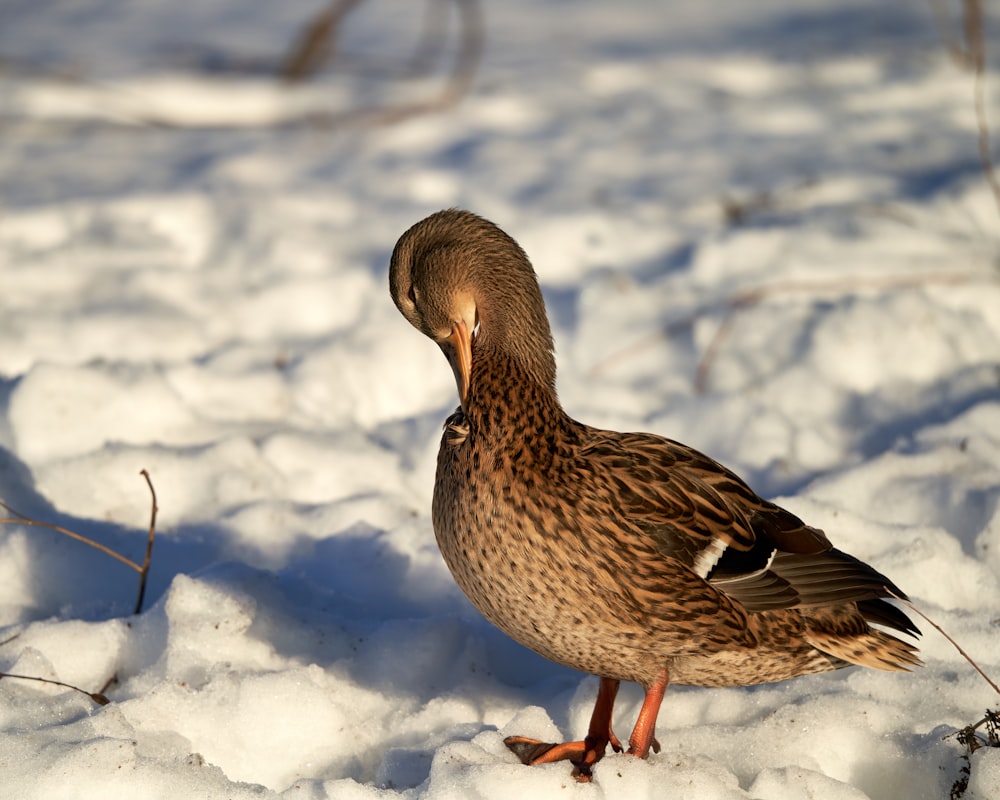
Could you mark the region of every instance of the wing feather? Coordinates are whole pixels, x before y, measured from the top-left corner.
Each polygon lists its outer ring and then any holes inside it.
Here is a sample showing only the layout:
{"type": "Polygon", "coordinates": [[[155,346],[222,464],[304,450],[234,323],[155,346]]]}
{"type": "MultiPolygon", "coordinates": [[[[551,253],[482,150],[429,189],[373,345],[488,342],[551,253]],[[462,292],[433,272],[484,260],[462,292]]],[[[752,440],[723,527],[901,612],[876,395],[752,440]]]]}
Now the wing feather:
{"type": "Polygon", "coordinates": [[[677,442],[648,434],[606,434],[597,430],[586,448],[587,458],[601,463],[613,481],[621,508],[633,525],[650,537],[660,555],[680,562],[751,612],[855,603],[865,619],[909,634],[917,630],[906,615],[880,598],[905,595],[881,573],[863,562],[833,547],[823,531],[809,526],[792,513],[759,497],[735,474],[703,454],[677,442]]]}

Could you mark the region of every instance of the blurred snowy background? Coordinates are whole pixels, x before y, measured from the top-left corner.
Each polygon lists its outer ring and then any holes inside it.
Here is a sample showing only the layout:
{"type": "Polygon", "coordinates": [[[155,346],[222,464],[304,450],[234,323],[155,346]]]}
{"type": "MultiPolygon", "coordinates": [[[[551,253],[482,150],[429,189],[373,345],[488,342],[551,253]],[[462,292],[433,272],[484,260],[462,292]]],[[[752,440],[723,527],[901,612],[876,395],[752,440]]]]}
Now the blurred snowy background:
{"type": "MultiPolygon", "coordinates": [[[[646,762],[609,756],[586,787],[572,783],[567,765],[525,769],[501,745],[507,732],[557,739],[584,733],[597,681],[540,660],[486,625],[455,587],[436,551],[428,513],[440,423],[455,404],[453,377],[437,349],[402,320],[387,295],[387,261],[398,234],[434,209],[463,206],[494,220],[524,245],[539,274],[555,329],[561,399],[573,416],[594,425],[662,433],[707,451],[894,579],[995,677],[1000,674],[1000,214],[979,161],[974,75],[952,52],[964,44],[960,4],[861,0],[462,3],[379,0],[344,4],[333,55],[292,83],[278,76],[324,6],[321,2],[9,0],[0,5],[0,500],[32,517],[68,527],[142,561],[151,500],[139,470],[149,470],[161,507],[145,611],[133,616],[137,575],[105,555],[43,528],[0,525],[0,672],[46,677],[108,694],[106,707],[63,687],[0,679],[0,798],[833,798],[946,798],[970,767],[964,798],[1000,797],[1000,748],[966,752],[950,733],[979,719],[998,698],[944,640],[924,624],[926,669],[911,676],[851,670],[746,690],[670,689],[658,725],[663,752],[646,762]]],[[[987,61],[982,101],[1000,129],[997,58],[987,61]]],[[[615,725],[627,731],[642,699],[637,687],[623,688],[615,725]]],[[[1000,38],[1000,4],[983,3],[986,55],[1000,38]]]]}

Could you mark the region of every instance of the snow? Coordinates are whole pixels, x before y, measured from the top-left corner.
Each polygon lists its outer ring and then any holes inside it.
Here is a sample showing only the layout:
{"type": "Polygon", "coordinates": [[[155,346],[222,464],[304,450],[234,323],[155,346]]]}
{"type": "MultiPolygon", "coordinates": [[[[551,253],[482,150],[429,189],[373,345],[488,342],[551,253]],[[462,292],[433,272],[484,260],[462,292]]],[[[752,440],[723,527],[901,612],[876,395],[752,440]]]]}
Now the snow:
{"type": "MultiPolygon", "coordinates": [[[[29,516],[75,530],[141,562],[151,508],[143,468],[155,485],[160,510],[146,607],[133,616],[137,576],[120,562],[42,527],[0,526],[0,672],[49,678],[108,695],[108,706],[61,686],[0,679],[0,798],[280,798],[369,800],[471,798],[945,798],[966,764],[953,733],[997,706],[997,696],[943,638],[922,621],[925,669],[910,675],[856,669],[741,690],[669,689],[657,732],[664,749],[645,762],[609,754],[588,786],[574,783],[566,763],[526,769],[501,744],[511,732],[555,741],[584,734],[598,682],[528,653],[484,622],[456,588],[435,547],[429,513],[439,426],[456,402],[453,378],[439,351],[401,318],[387,295],[387,260],[398,234],[438,207],[464,206],[496,221],[524,245],[539,273],[555,332],[562,402],[575,417],[603,427],[660,432],[706,451],[891,577],[996,679],[1000,674],[1000,299],[996,256],[997,208],[978,164],[972,78],[950,61],[929,4],[841,2],[509,2],[485,7],[487,48],[472,91],[456,108],[387,125],[299,125],[299,114],[341,112],[435,96],[447,65],[413,81],[399,77],[424,10],[387,0],[364,2],[350,15],[345,60],[303,88],[283,89],[271,76],[316,3],[54,1],[41,8],[9,3],[0,13],[0,499],[29,516]]],[[[1000,751],[984,747],[969,757],[968,799],[1000,797],[1000,751]]],[[[626,735],[643,699],[637,686],[622,686],[614,726],[626,735]]],[[[986,82],[987,108],[1000,107],[994,71],[986,82]]]]}

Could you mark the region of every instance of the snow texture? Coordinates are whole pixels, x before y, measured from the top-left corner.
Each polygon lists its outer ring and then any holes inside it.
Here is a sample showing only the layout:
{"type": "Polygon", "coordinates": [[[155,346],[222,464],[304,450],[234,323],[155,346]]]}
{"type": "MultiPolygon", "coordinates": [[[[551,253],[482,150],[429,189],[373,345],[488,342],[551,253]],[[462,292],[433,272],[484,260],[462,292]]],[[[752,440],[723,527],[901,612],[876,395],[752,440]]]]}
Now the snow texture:
{"type": "MultiPolygon", "coordinates": [[[[556,336],[560,396],[573,417],[602,427],[659,432],[708,452],[893,579],[994,677],[1000,675],[1000,216],[979,165],[972,75],[951,60],[931,3],[812,0],[808,2],[512,2],[484,4],[486,48],[473,88],[457,107],[391,124],[298,124],[301,113],[336,112],[435,96],[454,53],[455,18],[428,75],[412,76],[424,5],[370,0],[349,14],[334,64],[303,86],[287,88],[273,77],[289,45],[321,2],[55,0],[0,9],[0,497],[21,513],[80,532],[141,562],[151,504],[141,469],[154,481],[161,510],[145,611],[132,616],[138,577],[120,562],[50,530],[21,524],[0,526],[0,670],[105,692],[108,706],[63,687],[8,678],[0,680],[0,799],[245,798],[368,800],[477,798],[932,799],[947,797],[966,762],[953,734],[999,700],[949,643],[922,622],[925,669],[906,675],[855,669],[747,689],[669,689],[657,732],[664,749],[646,762],[609,754],[588,786],[573,783],[566,763],[527,769],[501,743],[510,732],[554,740],[583,735],[598,681],[547,662],[491,629],[457,590],[436,549],[429,513],[439,426],[456,402],[452,374],[435,346],[406,325],[387,295],[387,259],[400,232],[439,207],[466,207],[494,220],[523,244],[539,273],[556,336]]],[[[984,747],[970,757],[967,798],[1000,798],[1000,750],[984,747]]],[[[623,686],[614,726],[627,735],[642,699],[638,686],[623,686]]],[[[1000,78],[987,73],[986,108],[1000,108],[1000,78]]]]}

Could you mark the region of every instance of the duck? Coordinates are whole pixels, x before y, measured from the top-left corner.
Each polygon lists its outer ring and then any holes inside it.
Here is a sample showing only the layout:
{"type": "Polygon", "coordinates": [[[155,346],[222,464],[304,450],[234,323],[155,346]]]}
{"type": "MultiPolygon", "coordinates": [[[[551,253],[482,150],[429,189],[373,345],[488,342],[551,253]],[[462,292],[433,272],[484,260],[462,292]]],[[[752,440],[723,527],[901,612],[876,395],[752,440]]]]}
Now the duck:
{"type": "Polygon", "coordinates": [[[437,545],[455,581],[478,611],[509,637],[555,663],[599,677],[597,697],[585,737],[555,744],[521,736],[507,736],[504,744],[526,766],[569,761],[578,780],[589,781],[608,748],[642,759],[659,750],[655,723],[668,686],[737,687],[780,681],[855,665],[904,672],[922,665],[912,639],[921,633],[892,599],[906,600],[906,595],[877,569],[834,547],[824,532],[755,493],[740,477],[708,456],[677,441],[650,433],[602,430],[571,419],[558,400],[553,337],[536,273],[523,248],[495,224],[469,211],[446,208],[406,229],[395,245],[389,265],[390,296],[405,319],[440,347],[454,374],[460,406],[446,420],[438,452],[431,515],[437,545]],[[611,729],[614,704],[621,681],[639,683],[645,695],[631,734],[624,745],[611,729]]]}

